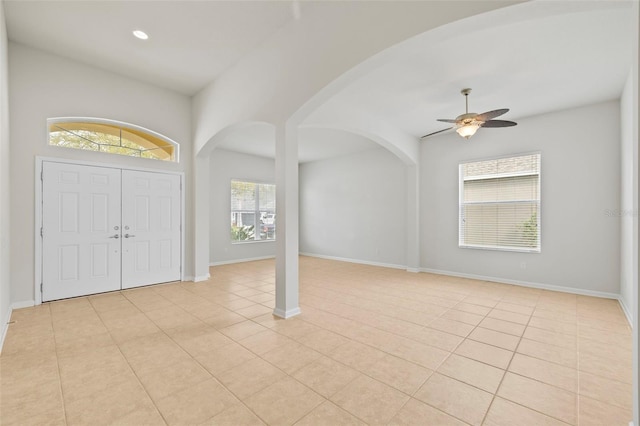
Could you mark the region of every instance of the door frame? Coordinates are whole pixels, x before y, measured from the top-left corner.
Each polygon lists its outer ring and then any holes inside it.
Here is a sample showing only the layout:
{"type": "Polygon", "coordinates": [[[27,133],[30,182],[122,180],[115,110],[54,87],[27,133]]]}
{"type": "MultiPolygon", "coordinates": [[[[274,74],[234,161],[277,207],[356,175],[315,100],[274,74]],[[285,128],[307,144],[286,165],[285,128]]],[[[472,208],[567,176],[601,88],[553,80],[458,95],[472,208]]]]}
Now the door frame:
{"type": "Polygon", "coordinates": [[[42,174],[44,162],[50,162],[74,165],[113,168],[117,169],[167,174],[170,175],[179,175],[181,184],[180,205],[181,216],[180,221],[180,257],[181,261],[180,276],[181,281],[185,281],[185,236],[186,232],[185,221],[185,194],[186,192],[185,173],[181,172],[150,168],[135,167],[125,166],[120,164],[78,160],[43,156],[35,156],[35,174],[34,178],[35,184],[34,229],[34,304],[38,305],[42,304],[42,295],[41,288],[43,281],[43,240],[40,232],[43,222],[43,185],[42,174]]]}

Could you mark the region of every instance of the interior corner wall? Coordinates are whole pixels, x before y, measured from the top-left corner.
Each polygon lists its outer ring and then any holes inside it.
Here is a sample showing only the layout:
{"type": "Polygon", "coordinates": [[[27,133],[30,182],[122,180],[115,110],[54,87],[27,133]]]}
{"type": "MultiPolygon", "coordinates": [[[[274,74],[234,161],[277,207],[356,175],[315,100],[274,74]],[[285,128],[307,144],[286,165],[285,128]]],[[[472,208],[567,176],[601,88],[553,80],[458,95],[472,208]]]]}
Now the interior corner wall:
{"type": "Polygon", "coordinates": [[[402,161],[385,149],[376,148],[341,157],[301,164],[299,171],[300,195],[300,252],[304,254],[396,267],[406,267],[406,232],[412,232],[406,228],[407,206],[406,167],[402,161]]]}
{"type": "Polygon", "coordinates": [[[556,287],[579,293],[615,297],[620,293],[620,218],[617,212],[620,205],[620,104],[618,100],[521,119],[516,127],[500,129],[482,129],[468,141],[454,133],[428,139],[422,143],[421,162],[421,264],[423,269],[551,288],[556,287]],[[541,151],[541,254],[458,248],[458,207],[459,185],[458,166],[459,162],[541,151]]]}
{"type": "MultiPolygon", "coordinates": [[[[185,172],[186,218],[191,217],[192,191],[189,185],[192,157],[190,99],[186,96],[22,45],[9,42],[9,92],[11,151],[11,261],[12,303],[26,304],[34,301],[35,223],[34,213],[35,187],[35,157],[40,156],[74,160],[114,164],[125,167],[185,172]],[[139,125],[167,136],[180,144],[180,162],[174,163],[56,147],[47,145],[47,118],[64,116],[108,118],[139,125]]],[[[191,275],[193,236],[192,224],[187,220],[185,275],[191,275]]]]}
{"type": "Polygon", "coordinates": [[[633,123],[637,118],[637,109],[634,116],[634,90],[637,94],[637,88],[634,88],[633,75],[630,73],[620,101],[621,117],[621,196],[619,212],[621,224],[620,236],[621,240],[620,255],[620,295],[622,306],[633,324],[633,298],[634,272],[638,266],[638,260],[634,253],[634,238],[638,238],[634,233],[634,223],[637,219],[638,212],[636,204],[634,207],[634,191],[637,191],[637,184],[634,180],[634,167],[637,167],[638,140],[633,138],[633,123]]]}
{"type": "Polygon", "coordinates": [[[4,333],[4,329],[11,307],[10,244],[10,151],[8,97],[8,45],[4,11],[4,3],[0,0],[0,325],[0,349],[4,333]]]}
{"type": "Polygon", "coordinates": [[[245,243],[232,243],[230,236],[230,202],[231,192],[230,181],[234,179],[263,183],[275,184],[275,160],[251,155],[228,151],[223,149],[216,149],[211,152],[210,162],[210,264],[214,265],[219,264],[240,262],[249,260],[276,257],[276,246],[275,241],[264,241],[245,243]]]}

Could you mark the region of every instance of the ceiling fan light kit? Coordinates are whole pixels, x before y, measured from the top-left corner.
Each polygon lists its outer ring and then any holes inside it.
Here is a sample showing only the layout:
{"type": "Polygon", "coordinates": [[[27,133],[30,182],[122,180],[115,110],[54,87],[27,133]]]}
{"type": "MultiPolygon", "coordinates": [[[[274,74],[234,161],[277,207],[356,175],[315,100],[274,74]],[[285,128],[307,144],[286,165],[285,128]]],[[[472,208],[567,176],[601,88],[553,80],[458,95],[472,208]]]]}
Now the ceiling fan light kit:
{"type": "Polygon", "coordinates": [[[480,127],[480,125],[474,124],[468,124],[457,128],[456,131],[458,134],[466,139],[468,139],[476,133],[476,132],[480,127]]]}
{"type": "Polygon", "coordinates": [[[438,119],[438,121],[456,124],[452,127],[431,133],[424,136],[420,139],[450,130],[455,128],[457,133],[464,138],[468,139],[475,134],[477,130],[481,127],[495,128],[500,127],[510,127],[518,124],[514,122],[505,120],[493,120],[493,119],[506,113],[510,109],[501,109],[489,111],[481,114],[471,113],[468,112],[468,96],[471,91],[470,87],[461,90],[461,94],[465,95],[465,114],[460,115],[455,119],[438,119]]]}

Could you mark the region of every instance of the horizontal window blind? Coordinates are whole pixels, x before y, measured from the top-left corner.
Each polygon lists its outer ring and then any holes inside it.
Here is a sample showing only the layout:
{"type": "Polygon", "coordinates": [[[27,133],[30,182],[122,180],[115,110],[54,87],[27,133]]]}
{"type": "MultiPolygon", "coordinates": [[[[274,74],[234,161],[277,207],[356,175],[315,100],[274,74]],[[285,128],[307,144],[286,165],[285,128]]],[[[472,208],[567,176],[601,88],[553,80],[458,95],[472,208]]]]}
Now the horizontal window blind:
{"type": "Polygon", "coordinates": [[[459,246],[466,247],[540,252],[540,244],[539,220],[540,214],[540,153],[488,160],[460,164],[460,189],[459,246]]]}

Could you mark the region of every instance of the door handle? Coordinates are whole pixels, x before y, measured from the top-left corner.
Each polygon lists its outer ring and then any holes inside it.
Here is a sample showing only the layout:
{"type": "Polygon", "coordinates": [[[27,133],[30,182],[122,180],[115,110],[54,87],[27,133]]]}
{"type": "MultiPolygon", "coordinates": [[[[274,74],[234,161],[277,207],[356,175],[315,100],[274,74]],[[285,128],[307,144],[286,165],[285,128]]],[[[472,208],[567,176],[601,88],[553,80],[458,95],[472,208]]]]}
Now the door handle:
{"type": "Polygon", "coordinates": [[[120,235],[118,234],[116,234],[107,238],[112,238],[119,239],[120,237],[120,235]]]}
{"type": "Polygon", "coordinates": [[[134,235],[132,235],[127,233],[127,234],[124,235],[124,238],[131,238],[136,236],[134,235]]]}

